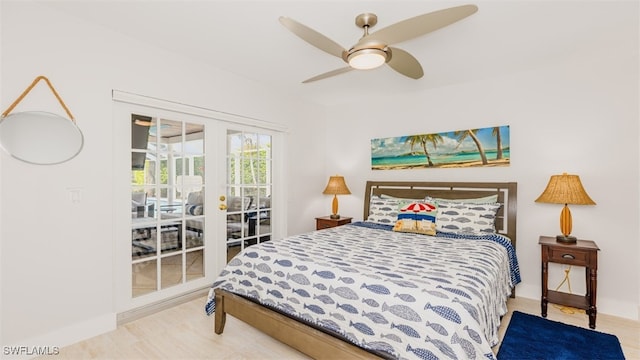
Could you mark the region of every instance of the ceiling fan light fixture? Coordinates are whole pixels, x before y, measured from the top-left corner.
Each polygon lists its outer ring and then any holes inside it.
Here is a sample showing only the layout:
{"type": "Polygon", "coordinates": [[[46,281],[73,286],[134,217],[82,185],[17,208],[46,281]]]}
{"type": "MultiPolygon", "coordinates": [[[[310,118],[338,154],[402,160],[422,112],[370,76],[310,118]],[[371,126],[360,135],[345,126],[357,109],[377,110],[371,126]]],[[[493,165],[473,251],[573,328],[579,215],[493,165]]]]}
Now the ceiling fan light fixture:
{"type": "Polygon", "coordinates": [[[386,62],[387,56],[386,52],[382,50],[374,48],[368,48],[364,49],[358,50],[350,54],[347,59],[350,66],[356,69],[364,70],[369,69],[373,69],[378,67],[382,65],[386,62]]]}
{"type": "Polygon", "coordinates": [[[138,119],[137,119],[133,122],[137,125],[144,126],[152,126],[153,124],[153,122],[148,120],[138,119]]]}

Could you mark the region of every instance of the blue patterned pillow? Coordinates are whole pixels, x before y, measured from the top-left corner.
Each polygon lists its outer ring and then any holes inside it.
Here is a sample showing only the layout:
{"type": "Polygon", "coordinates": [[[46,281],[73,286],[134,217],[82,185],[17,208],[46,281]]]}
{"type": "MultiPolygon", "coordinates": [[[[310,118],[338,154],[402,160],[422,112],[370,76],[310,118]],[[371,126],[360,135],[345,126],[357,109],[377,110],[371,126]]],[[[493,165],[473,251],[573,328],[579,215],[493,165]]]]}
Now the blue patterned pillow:
{"type": "Polygon", "coordinates": [[[496,215],[501,205],[500,203],[489,203],[481,204],[439,200],[437,203],[439,209],[436,224],[436,230],[444,232],[478,234],[485,234],[496,233],[495,224],[496,215]]]}
{"type": "Polygon", "coordinates": [[[406,205],[419,200],[385,197],[373,196],[370,200],[370,204],[369,215],[366,221],[387,225],[392,225],[396,224],[399,208],[406,205]]]}
{"type": "Polygon", "coordinates": [[[203,214],[203,206],[201,205],[188,205],[187,208],[187,213],[191,215],[198,216],[203,214]]]}

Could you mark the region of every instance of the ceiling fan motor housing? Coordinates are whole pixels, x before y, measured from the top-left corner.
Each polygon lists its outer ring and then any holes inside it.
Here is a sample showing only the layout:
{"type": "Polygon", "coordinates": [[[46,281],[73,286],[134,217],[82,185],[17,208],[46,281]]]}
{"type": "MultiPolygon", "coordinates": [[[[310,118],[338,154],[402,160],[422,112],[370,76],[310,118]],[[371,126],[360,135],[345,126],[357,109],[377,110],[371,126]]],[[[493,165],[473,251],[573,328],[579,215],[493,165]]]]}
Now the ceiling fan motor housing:
{"type": "Polygon", "coordinates": [[[384,44],[380,43],[380,42],[365,35],[359,42],[347,51],[343,53],[342,59],[355,69],[369,69],[377,67],[391,60],[391,50],[384,44]],[[365,62],[364,59],[369,56],[369,60],[365,62]]]}

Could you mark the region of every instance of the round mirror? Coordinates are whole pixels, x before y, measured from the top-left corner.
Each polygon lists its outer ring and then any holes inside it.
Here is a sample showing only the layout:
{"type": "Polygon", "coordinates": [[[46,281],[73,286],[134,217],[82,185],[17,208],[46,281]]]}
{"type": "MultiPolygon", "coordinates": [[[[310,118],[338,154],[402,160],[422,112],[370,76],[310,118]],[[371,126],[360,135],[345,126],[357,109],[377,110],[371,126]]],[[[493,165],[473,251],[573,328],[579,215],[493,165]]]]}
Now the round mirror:
{"type": "Polygon", "coordinates": [[[0,146],[12,156],[24,162],[43,165],[62,163],[75,157],[81,150],[84,142],[82,133],[73,121],[55,114],[44,112],[31,111],[12,114],[0,119],[0,146]]]}

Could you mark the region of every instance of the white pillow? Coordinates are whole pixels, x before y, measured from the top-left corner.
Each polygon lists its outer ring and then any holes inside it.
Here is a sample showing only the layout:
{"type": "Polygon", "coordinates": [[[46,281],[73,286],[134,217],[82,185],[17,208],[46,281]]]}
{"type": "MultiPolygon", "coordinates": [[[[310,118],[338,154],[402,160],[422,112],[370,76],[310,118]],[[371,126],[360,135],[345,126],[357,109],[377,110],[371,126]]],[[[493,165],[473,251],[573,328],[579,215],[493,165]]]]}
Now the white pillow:
{"type": "Polygon", "coordinates": [[[187,204],[192,205],[199,205],[203,204],[203,195],[202,191],[199,191],[195,192],[188,193],[187,204]]]}
{"type": "MultiPolygon", "coordinates": [[[[441,201],[458,202],[469,203],[478,204],[493,203],[497,203],[498,199],[498,195],[497,194],[484,197],[477,198],[463,199],[455,199],[437,198],[433,198],[436,202],[441,201]]],[[[425,199],[430,199],[430,196],[425,199]]]]}

